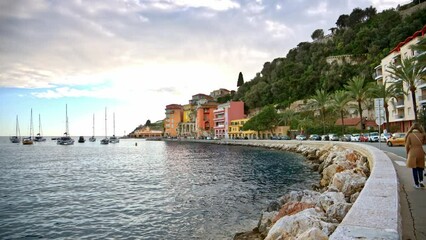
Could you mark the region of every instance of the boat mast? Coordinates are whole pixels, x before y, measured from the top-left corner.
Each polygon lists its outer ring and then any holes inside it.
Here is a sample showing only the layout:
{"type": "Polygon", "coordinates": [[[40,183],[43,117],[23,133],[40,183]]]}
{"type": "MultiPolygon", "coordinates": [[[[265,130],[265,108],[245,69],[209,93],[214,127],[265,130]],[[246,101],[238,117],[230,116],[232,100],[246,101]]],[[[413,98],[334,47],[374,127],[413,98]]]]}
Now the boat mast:
{"type": "Polygon", "coordinates": [[[41,136],[42,136],[41,123],[41,118],[39,113],[39,131],[38,135],[41,136]]]}
{"type": "Polygon", "coordinates": [[[95,116],[93,113],[93,123],[92,128],[93,132],[92,136],[96,135],[95,134],[94,123],[95,125],[95,116]]]}
{"type": "Polygon", "coordinates": [[[18,114],[16,117],[16,136],[19,137],[20,137],[20,131],[19,127],[18,114]]]}
{"type": "Polygon", "coordinates": [[[32,109],[31,107],[31,111],[30,126],[30,136],[32,139],[34,134],[33,131],[33,122],[32,113],[32,109]]]}
{"type": "Polygon", "coordinates": [[[66,127],[65,136],[69,135],[68,134],[68,125],[67,112],[67,103],[66,105],[66,127]]]}
{"type": "Polygon", "coordinates": [[[113,114],[113,136],[115,136],[115,111],[113,114]]]}
{"type": "Polygon", "coordinates": [[[107,138],[107,108],[105,108],[105,138],[107,138]]]}

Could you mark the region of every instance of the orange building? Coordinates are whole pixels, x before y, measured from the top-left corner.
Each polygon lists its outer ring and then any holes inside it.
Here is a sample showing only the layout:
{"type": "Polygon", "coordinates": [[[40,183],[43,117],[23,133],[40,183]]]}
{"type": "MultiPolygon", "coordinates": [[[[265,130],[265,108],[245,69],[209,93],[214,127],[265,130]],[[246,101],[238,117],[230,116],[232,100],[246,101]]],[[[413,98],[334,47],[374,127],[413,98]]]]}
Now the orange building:
{"type": "Polygon", "coordinates": [[[181,105],[177,104],[169,104],[171,105],[167,105],[165,110],[166,112],[166,117],[164,121],[164,137],[176,137],[179,135],[178,130],[179,123],[181,123],[183,119],[183,108],[181,105]]]}
{"type": "Polygon", "coordinates": [[[209,137],[213,138],[214,134],[214,110],[216,110],[218,105],[218,103],[214,102],[206,102],[208,103],[201,104],[197,107],[196,124],[197,136],[198,138],[203,137],[209,137]]]}

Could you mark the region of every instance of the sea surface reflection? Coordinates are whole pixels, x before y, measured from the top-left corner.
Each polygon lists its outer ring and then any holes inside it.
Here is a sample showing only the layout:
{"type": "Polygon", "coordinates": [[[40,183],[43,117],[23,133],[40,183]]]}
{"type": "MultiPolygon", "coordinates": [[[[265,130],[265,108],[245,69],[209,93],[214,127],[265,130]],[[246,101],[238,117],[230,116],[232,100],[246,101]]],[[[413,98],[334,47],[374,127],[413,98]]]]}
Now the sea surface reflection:
{"type": "Polygon", "coordinates": [[[231,239],[236,232],[249,230],[256,225],[262,210],[267,204],[290,190],[308,188],[319,180],[318,174],[311,171],[303,157],[296,154],[258,148],[198,143],[151,141],[129,139],[121,140],[119,144],[101,145],[97,142],[76,143],[72,146],[59,146],[53,141],[26,146],[9,143],[7,138],[0,138],[0,239],[23,238],[62,238],[73,239],[77,238],[152,239],[231,239]]]}

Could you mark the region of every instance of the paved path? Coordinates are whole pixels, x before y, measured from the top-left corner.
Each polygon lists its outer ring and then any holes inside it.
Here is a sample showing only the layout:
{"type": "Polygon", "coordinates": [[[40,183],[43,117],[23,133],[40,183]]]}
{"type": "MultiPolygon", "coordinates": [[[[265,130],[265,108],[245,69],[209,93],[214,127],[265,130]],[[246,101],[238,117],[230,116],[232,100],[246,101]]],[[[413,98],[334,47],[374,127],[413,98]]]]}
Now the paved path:
{"type": "Polygon", "coordinates": [[[396,170],[400,184],[399,194],[400,198],[400,202],[402,222],[402,228],[403,240],[426,240],[426,188],[420,189],[415,189],[411,169],[405,167],[405,158],[394,153],[389,152],[383,149],[392,161],[396,170]]]}

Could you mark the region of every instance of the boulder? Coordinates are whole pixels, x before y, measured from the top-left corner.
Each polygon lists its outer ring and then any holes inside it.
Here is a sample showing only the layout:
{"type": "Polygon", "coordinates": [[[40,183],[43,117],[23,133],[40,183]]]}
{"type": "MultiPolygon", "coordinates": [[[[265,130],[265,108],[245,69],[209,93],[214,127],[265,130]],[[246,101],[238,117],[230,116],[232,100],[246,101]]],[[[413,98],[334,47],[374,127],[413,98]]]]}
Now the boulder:
{"type": "Polygon", "coordinates": [[[317,206],[325,212],[327,212],[329,208],[333,205],[337,203],[346,203],[344,194],[340,192],[326,192],[320,195],[317,205],[317,206]]]}
{"type": "Polygon", "coordinates": [[[335,229],[337,225],[332,223],[328,223],[322,220],[325,217],[323,213],[315,210],[314,208],[310,208],[296,214],[288,216],[284,216],[275,223],[270,230],[265,240],[283,239],[287,239],[296,238],[310,229],[315,227],[323,231],[325,235],[329,236],[335,229]]]}
{"type": "Polygon", "coordinates": [[[327,218],[332,221],[334,219],[338,221],[336,222],[341,222],[348,212],[352,206],[352,204],[344,202],[339,202],[332,205],[327,209],[326,214],[327,218]]]}
{"type": "Polygon", "coordinates": [[[272,223],[274,223],[284,216],[292,215],[302,211],[309,208],[314,208],[315,206],[316,205],[312,203],[296,202],[287,202],[287,203],[283,205],[279,211],[279,213],[273,218],[272,223]]]}
{"type": "Polygon", "coordinates": [[[313,227],[303,233],[296,238],[296,240],[327,240],[329,239],[327,235],[322,231],[319,229],[315,227],[313,227]]]}
{"type": "Polygon", "coordinates": [[[349,197],[355,193],[361,191],[364,186],[366,181],[366,177],[357,174],[350,170],[346,170],[346,171],[341,172],[334,175],[331,185],[336,188],[346,196],[344,197],[349,197]]]}
{"type": "Polygon", "coordinates": [[[257,228],[260,233],[266,235],[272,225],[272,222],[274,218],[278,213],[279,212],[263,212],[260,218],[257,228]]]}

